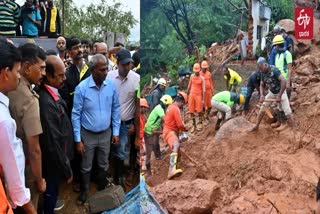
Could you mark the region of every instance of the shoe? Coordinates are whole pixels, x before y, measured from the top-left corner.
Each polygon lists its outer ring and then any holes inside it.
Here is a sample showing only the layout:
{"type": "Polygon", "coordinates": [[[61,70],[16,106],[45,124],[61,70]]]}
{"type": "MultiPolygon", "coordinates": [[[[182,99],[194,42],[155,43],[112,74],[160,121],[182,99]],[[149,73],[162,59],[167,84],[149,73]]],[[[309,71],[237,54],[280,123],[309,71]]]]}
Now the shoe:
{"type": "Polygon", "coordinates": [[[156,156],[156,160],[161,160],[165,157],[164,156],[161,151],[161,155],[157,157],[156,156]]]}
{"type": "Polygon", "coordinates": [[[275,129],[277,132],[280,132],[284,130],[288,127],[288,124],[286,123],[281,123],[281,126],[275,129]]]}
{"type": "Polygon", "coordinates": [[[54,211],[60,211],[64,206],[64,200],[57,200],[55,206],[54,211]]]}
{"type": "Polygon", "coordinates": [[[107,175],[108,175],[107,171],[103,171],[105,170],[101,168],[99,168],[97,176],[97,190],[100,191],[106,188],[107,184],[107,175]]]}
{"type": "Polygon", "coordinates": [[[203,124],[205,127],[209,125],[209,120],[207,119],[206,118],[203,122],[203,124]]]}
{"type": "Polygon", "coordinates": [[[125,184],[123,176],[124,166],[124,160],[121,160],[117,158],[115,160],[115,166],[114,181],[116,185],[121,185],[125,191],[125,184]]]}
{"type": "Polygon", "coordinates": [[[196,130],[199,131],[201,131],[203,128],[203,126],[202,122],[199,122],[197,125],[197,126],[196,130]]]}
{"type": "Polygon", "coordinates": [[[281,124],[279,120],[275,121],[277,122],[271,124],[271,127],[274,128],[278,128],[281,124]]]}
{"type": "Polygon", "coordinates": [[[81,177],[81,184],[80,188],[81,190],[77,203],[83,205],[87,200],[90,187],[90,172],[88,173],[82,174],[81,177]]]}
{"type": "Polygon", "coordinates": [[[177,176],[181,175],[183,171],[181,170],[183,169],[178,169],[176,168],[177,162],[177,158],[178,154],[176,153],[172,153],[171,156],[170,160],[170,164],[167,179],[168,177],[168,181],[169,180],[177,176]]]}

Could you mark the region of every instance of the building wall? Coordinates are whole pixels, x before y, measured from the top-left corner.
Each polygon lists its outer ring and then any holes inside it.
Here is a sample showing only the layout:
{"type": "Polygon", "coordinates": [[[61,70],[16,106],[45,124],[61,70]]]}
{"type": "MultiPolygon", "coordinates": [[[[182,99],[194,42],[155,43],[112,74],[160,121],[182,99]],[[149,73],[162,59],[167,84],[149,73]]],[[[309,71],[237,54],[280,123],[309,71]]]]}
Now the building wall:
{"type": "Polygon", "coordinates": [[[268,34],[269,30],[269,24],[270,20],[266,20],[260,19],[259,15],[260,11],[260,5],[261,3],[257,0],[252,0],[252,8],[253,26],[254,26],[253,33],[253,53],[255,56],[256,50],[256,48],[260,41],[257,38],[257,26],[261,26],[262,27],[262,31],[261,33],[262,37],[264,37],[268,34]]]}

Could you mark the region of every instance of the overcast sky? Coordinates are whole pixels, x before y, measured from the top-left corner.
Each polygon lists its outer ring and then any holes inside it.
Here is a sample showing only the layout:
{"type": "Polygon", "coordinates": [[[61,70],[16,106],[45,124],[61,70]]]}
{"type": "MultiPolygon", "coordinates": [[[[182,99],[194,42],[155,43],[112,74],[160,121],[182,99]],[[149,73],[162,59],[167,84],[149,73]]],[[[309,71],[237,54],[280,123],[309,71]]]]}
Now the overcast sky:
{"type": "MultiPolygon", "coordinates": [[[[120,8],[124,11],[131,11],[136,19],[138,20],[138,24],[135,25],[131,30],[131,34],[129,38],[130,41],[139,41],[140,39],[140,0],[115,0],[116,1],[122,3],[123,7],[124,8],[120,8]]],[[[88,5],[92,2],[96,4],[98,4],[102,1],[98,0],[90,0],[92,1],[86,0],[74,0],[73,2],[79,7],[83,5],[88,5]]],[[[26,1],[24,0],[16,0],[17,3],[21,5],[26,1]]],[[[107,3],[109,4],[113,4],[114,0],[110,0],[106,0],[107,3]]]]}

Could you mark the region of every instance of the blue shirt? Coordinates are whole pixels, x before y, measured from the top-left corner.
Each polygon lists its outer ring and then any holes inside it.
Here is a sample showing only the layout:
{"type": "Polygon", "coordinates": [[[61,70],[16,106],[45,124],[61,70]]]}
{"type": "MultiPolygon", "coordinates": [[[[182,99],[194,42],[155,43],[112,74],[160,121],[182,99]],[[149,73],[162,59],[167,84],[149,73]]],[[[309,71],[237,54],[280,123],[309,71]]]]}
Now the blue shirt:
{"type": "Polygon", "coordinates": [[[98,132],[103,131],[109,128],[112,120],[113,136],[119,136],[120,122],[120,107],[119,100],[115,85],[113,81],[109,79],[104,80],[99,89],[93,79],[92,74],[86,79],[84,80],[76,87],[74,97],[74,102],[72,112],[72,122],[74,133],[74,138],[75,142],[81,142],[81,136],[80,132],[81,126],[88,130],[94,132],[98,132]]]}
{"type": "MultiPolygon", "coordinates": [[[[22,25],[23,35],[36,36],[38,36],[38,29],[36,25],[28,18],[28,14],[26,12],[22,12],[22,10],[20,10],[20,16],[22,16],[22,25]]],[[[41,20],[41,17],[39,9],[37,9],[34,5],[32,6],[34,10],[30,13],[30,18],[31,16],[32,20],[37,21],[41,20]]]]}

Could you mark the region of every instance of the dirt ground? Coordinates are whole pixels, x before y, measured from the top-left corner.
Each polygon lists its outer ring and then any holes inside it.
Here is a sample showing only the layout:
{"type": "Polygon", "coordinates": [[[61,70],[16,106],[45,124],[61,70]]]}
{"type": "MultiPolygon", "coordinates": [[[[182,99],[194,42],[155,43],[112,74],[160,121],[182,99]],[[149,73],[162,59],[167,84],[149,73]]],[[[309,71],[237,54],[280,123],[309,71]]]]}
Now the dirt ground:
{"type": "MultiPolygon", "coordinates": [[[[217,182],[221,190],[218,199],[214,202],[215,206],[210,208],[207,213],[277,213],[275,207],[282,213],[312,213],[315,208],[315,190],[320,172],[320,143],[318,139],[320,131],[319,127],[320,117],[311,115],[311,119],[300,113],[302,106],[297,108],[295,118],[298,124],[298,128],[295,133],[288,131],[278,133],[273,130],[265,120],[257,133],[246,133],[247,129],[252,125],[249,123],[239,127],[224,125],[219,132],[226,132],[221,135],[227,136],[231,134],[234,138],[226,140],[215,139],[215,133],[214,129],[215,119],[211,117],[209,126],[201,132],[191,136],[190,140],[181,145],[181,151],[180,166],[184,171],[182,175],[174,180],[183,181],[192,181],[196,179],[203,179],[217,182]],[[229,129],[231,127],[235,130],[229,129]]],[[[166,150],[165,159],[157,161],[152,159],[153,176],[148,180],[148,186],[155,187],[165,182],[168,172],[170,152],[162,142],[162,148],[166,150]]],[[[318,112],[319,105],[309,106],[308,112],[318,112]]],[[[167,194],[166,189],[155,193],[156,198],[163,194],[167,194]]],[[[168,213],[178,213],[171,209],[168,213]]],[[[320,87],[316,88],[320,93],[320,87]]]]}
{"type": "MultiPolygon", "coordinates": [[[[209,126],[197,133],[189,136],[189,140],[181,144],[181,157],[179,161],[179,168],[183,169],[182,176],[172,179],[179,182],[167,181],[170,151],[161,140],[161,147],[166,153],[164,160],[156,160],[152,156],[152,170],[153,174],[147,182],[155,197],[168,213],[210,213],[214,214],[227,213],[239,214],[263,213],[270,214],[283,213],[312,214],[316,208],[316,188],[320,173],[320,87],[320,59],[319,34],[317,30],[318,38],[307,44],[298,43],[299,53],[296,62],[295,72],[298,80],[294,84],[295,91],[291,102],[296,128],[278,132],[274,131],[270,126],[271,120],[265,117],[258,132],[249,133],[248,129],[253,126],[254,116],[250,121],[240,116],[225,123],[218,132],[214,131],[216,117],[211,117],[209,126]],[[199,182],[205,185],[207,180],[208,188],[195,189],[199,182]],[[209,194],[206,201],[201,200],[201,194],[205,195],[209,194]],[[218,187],[219,191],[208,191],[218,187]],[[185,195],[186,191],[190,192],[190,196],[185,195]]],[[[254,63],[250,63],[243,66],[234,65],[235,69],[245,76],[255,69],[254,63]]],[[[223,88],[222,74],[216,73],[214,79],[218,87],[223,88]]],[[[186,116],[186,124],[191,123],[186,116]]],[[[251,110],[256,106],[252,103],[251,110]]]]}

